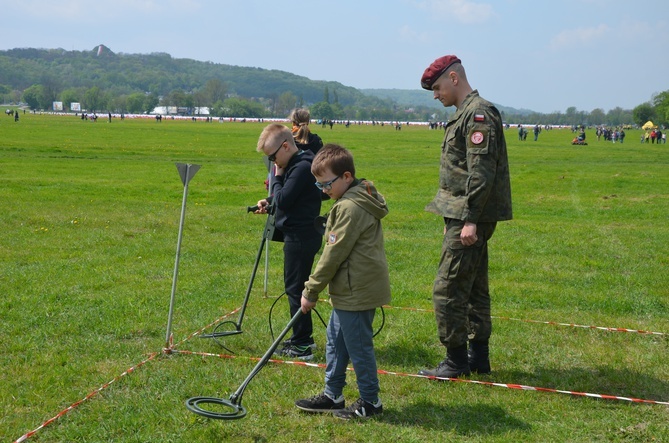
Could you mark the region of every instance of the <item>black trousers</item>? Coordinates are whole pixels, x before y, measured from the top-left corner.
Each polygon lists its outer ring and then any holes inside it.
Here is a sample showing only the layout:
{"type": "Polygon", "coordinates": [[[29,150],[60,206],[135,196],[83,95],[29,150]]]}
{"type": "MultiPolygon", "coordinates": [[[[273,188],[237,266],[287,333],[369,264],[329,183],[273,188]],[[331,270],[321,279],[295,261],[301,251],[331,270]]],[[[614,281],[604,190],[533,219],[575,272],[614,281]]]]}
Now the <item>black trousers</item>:
{"type": "MultiPolygon", "coordinates": [[[[321,249],[322,236],[313,230],[304,230],[308,232],[284,233],[284,277],[285,291],[289,301],[291,319],[301,307],[301,298],[305,282],[309,279],[316,254],[321,249]]],[[[290,339],[291,343],[298,346],[305,346],[314,343],[312,335],[313,331],[311,312],[300,317],[293,327],[293,333],[290,339]]]]}

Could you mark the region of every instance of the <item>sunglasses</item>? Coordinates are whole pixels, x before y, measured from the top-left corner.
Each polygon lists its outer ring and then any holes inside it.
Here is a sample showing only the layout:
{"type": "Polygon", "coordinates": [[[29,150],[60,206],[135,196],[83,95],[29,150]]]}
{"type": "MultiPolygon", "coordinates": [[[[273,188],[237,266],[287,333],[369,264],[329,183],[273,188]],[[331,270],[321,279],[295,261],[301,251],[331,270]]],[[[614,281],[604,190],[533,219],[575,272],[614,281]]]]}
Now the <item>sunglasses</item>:
{"type": "Polygon", "coordinates": [[[333,179],[327,182],[323,183],[319,182],[315,182],[316,187],[320,190],[330,191],[332,188],[332,184],[342,176],[338,176],[333,179]]]}
{"type": "Polygon", "coordinates": [[[278,152],[282,147],[285,142],[287,142],[287,139],[280,144],[280,145],[272,154],[268,156],[268,160],[272,162],[274,162],[276,159],[276,155],[278,152]]]}

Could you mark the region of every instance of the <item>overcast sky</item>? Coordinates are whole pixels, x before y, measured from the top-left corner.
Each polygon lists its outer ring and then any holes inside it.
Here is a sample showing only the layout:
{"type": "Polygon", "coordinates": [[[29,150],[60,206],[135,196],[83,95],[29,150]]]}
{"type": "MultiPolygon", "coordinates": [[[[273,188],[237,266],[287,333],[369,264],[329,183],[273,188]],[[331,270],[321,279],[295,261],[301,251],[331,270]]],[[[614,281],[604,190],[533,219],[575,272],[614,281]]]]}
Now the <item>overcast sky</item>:
{"type": "Polygon", "coordinates": [[[358,88],[420,89],[420,77],[431,61],[447,53],[461,57],[472,86],[484,97],[500,105],[546,113],[576,107],[579,111],[608,110],[618,106],[628,110],[651,99],[653,94],[669,89],[669,0],[630,1],[614,0],[310,0],[290,2],[249,0],[0,0],[2,8],[0,49],[25,48],[62,48],[66,50],[91,50],[101,43],[117,53],[169,53],[172,57],[286,71],[315,80],[335,81],[358,88]]]}

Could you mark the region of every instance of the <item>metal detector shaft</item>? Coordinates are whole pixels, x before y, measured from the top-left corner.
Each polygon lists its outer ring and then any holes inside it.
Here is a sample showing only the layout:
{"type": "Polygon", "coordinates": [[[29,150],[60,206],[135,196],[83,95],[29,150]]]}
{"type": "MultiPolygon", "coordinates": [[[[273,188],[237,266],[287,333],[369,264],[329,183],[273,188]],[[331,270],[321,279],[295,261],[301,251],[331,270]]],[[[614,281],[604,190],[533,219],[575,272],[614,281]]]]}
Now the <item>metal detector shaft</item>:
{"type": "Polygon", "coordinates": [[[265,253],[264,276],[263,295],[264,299],[268,297],[268,291],[269,269],[270,257],[269,252],[270,254],[270,242],[266,242],[265,245],[265,249],[266,249],[265,253]]]}
{"type": "MultiPolygon", "coordinates": [[[[248,303],[260,261],[264,247],[267,241],[267,239],[265,235],[267,228],[265,228],[265,232],[263,235],[256,257],[255,263],[253,269],[242,306],[240,313],[238,322],[236,326],[237,330],[241,330],[242,323],[248,303]]],[[[269,224],[269,217],[268,222],[269,224]]]]}
{"type": "Polygon", "coordinates": [[[270,359],[275,351],[281,343],[283,339],[292,328],[297,321],[303,314],[301,309],[299,309],[286,326],[260,360],[235,392],[230,396],[230,400],[234,403],[241,403],[241,398],[246,387],[255,376],[270,359]]]}
{"type": "MultiPolygon", "coordinates": [[[[269,207],[268,216],[263,232],[261,240],[256,256],[255,263],[249,281],[237,322],[227,321],[220,323],[215,327],[213,334],[204,334],[199,337],[203,338],[216,338],[231,335],[241,334],[241,328],[245,313],[250,297],[254,282],[265,245],[272,239],[275,230],[274,213],[273,208],[269,207]],[[218,327],[224,324],[233,324],[235,329],[231,331],[218,331],[218,327]]],[[[258,206],[248,206],[246,212],[252,212],[257,210],[258,206]]]]}

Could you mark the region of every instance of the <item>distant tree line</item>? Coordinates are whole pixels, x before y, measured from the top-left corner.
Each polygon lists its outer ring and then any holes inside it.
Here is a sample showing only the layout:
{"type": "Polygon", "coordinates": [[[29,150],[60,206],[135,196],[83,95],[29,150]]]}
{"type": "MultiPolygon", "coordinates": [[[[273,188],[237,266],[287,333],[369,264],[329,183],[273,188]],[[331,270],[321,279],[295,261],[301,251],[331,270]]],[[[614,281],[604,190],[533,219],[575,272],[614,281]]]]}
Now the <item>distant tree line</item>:
{"type": "Polygon", "coordinates": [[[509,115],[508,118],[511,122],[543,125],[588,126],[614,126],[630,125],[634,124],[633,112],[619,107],[612,109],[605,113],[602,109],[595,109],[590,112],[583,111],[579,111],[574,107],[569,107],[564,113],[560,112],[554,112],[546,114],[538,113],[532,113],[524,116],[518,115],[509,115]]]}
{"type": "MultiPolygon", "coordinates": [[[[285,117],[295,107],[308,106],[314,118],[338,120],[423,121],[446,121],[454,109],[406,104],[406,95],[402,104],[391,98],[365,94],[359,90],[336,82],[315,81],[282,71],[251,68],[172,58],[169,54],[116,54],[104,46],[90,51],[66,51],[62,49],[41,49],[25,48],[0,51],[0,100],[4,103],[25,103],[33,109],[51,110],[54,101],[62,102],[66,111],[72,103],[80,103],[82,108],[92,112],[149,113],[157,106],[172,106],[195,114],[198,109],[209,108],[211,116],[231,116],[252,118],[285,117]]],[[[603,125],[644,124],[648,119],[665,126],[669,121],[669,91],[664,91],[631,111],[615,108],[605,113],[601,108],[586,113],[570,106],[566,111],[547,114],[502,112],[506,121],[538,124],[603,125]]]]}

